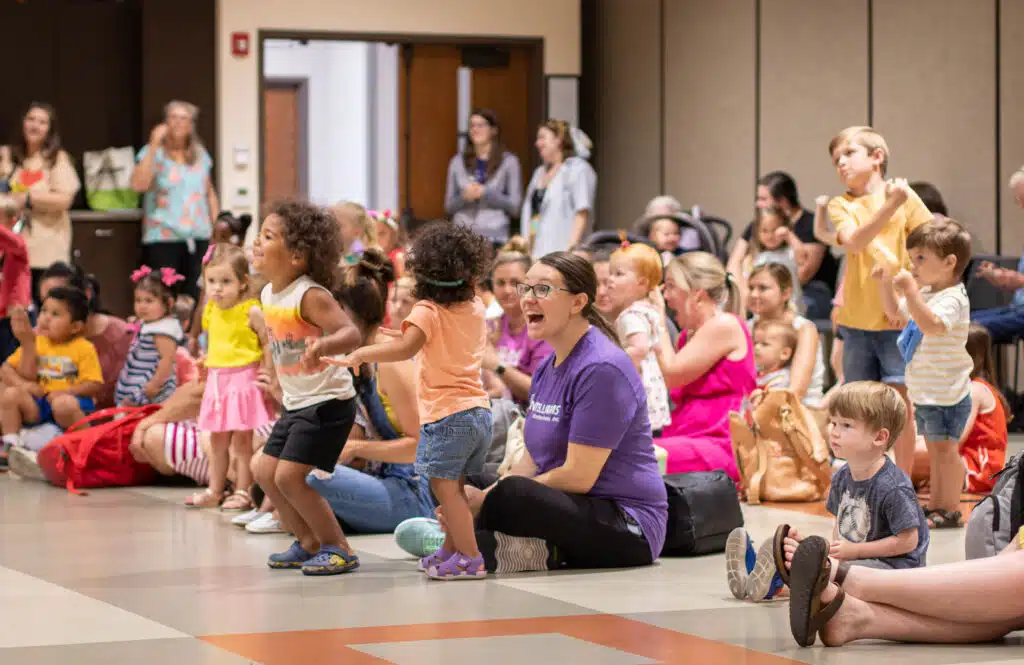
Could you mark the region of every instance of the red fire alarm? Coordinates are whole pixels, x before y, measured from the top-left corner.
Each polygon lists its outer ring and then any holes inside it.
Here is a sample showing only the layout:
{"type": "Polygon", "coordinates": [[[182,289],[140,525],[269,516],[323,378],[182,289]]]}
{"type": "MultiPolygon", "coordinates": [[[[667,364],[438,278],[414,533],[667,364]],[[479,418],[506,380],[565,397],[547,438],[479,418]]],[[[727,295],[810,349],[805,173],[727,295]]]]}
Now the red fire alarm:
{"type": "Polygon", "coordinates": [[[250,49],[250,37],[248,32],[234,32],[231,36],[232,52],[233,56],[240,57],[244,57],[248,56],[250,49]]]}

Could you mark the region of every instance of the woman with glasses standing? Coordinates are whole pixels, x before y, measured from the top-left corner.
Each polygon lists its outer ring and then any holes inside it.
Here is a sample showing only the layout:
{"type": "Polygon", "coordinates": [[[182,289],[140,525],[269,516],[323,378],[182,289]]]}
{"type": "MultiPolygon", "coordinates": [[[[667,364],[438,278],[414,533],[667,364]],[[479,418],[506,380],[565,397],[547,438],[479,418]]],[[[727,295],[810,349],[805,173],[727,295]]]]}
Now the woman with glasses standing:
{"type": "Polygon", "coordinates": [[[445,197],[445,209],[455,223],[463,223],[499,247],[509,239],[511,219],[518,215],[522,197],[521,168],[517,156],[505,150],[501,141],[500,126],[494,112],[488,109],[476,109],[471,112],[469,122],[469,138],[462,153],[454,156],[449,164],[445,197]]]}
{"type": "Polygon", "coordinates": [[[598,280],[588,260],[563,251],[541,257],[517,286],[530,339],[546,341],[555,351],[534,372],[525,424],[525,452],[507,476],[483,491],[467,488],[472,509],[477,515],[477,541],[488,571],[504,573],[565,568],[610,568],[649,565],[659,557],[666,535],[667,496],[654,453],[644,387],[627,353],[618,345],[615,333],[594,307],[598,280]]]}

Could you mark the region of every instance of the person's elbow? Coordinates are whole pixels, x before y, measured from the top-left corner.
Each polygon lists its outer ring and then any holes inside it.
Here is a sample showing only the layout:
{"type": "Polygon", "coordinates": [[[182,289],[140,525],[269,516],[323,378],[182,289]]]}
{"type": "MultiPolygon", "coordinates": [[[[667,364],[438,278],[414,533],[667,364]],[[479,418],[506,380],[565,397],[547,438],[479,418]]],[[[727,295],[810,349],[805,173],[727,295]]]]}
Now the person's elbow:
{"type": "Polygon", "coordinates": [[[565,473],[564,482],[564,487],[566,491],[575,494],[586,495],[592,490],[598,479],[599,475],[599,471],[595,472],[588,468],[567,465],[563,467],[565,473]]]}
{"type": "Polygon", "coordinates": [[[917,527],[912,527],[901,532],[897,536],[897,540],[899,544],[899,550],[898,555],[908,554],[916,549],[919,543],[919,531],[917,527]]]}

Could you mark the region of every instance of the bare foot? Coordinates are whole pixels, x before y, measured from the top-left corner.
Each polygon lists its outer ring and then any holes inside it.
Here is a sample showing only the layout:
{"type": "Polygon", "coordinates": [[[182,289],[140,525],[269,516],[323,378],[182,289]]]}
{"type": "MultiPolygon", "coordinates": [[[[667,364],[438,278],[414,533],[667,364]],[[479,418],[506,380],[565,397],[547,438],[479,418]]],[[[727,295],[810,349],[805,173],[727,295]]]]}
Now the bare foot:
{"type": "MultiPolygon", "coordinates": [[[[860,600],[847,594],[841,607],[821,631],[822,642],[827,646],[841,646],[858,638],[860,629],[866,624],[868,619],[866,615],[870,610],[867,604],[860,600]]],[[[837,585],[830,583],[823,592],[821,598],[822,608],[833,600],[838,593],[839,589],[837,585]]]]}

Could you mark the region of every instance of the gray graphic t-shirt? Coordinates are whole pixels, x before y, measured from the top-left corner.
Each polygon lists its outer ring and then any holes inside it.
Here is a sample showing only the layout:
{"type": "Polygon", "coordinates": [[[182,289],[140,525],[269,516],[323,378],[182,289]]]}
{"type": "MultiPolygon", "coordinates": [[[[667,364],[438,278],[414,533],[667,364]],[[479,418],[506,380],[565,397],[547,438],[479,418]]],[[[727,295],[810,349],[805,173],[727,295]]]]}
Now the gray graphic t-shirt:
{"type": "Polygon", "coordinates": [[[873,477],[862,481],[855,481],[848,466],[843,467],[834,473],[826,509],[837,518],[839,536],[850,542],[857,543],[877,541],[897,534],[911,528],[917,528],[919,538],[917,547],[907,555],[878,559],[895,568],[916,568],[924,565],[929,541],[929,529],[911,480],[887,457],[884,465],[873,477]]]}

